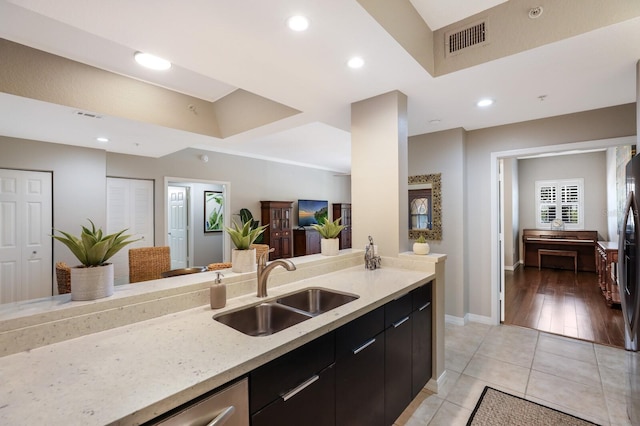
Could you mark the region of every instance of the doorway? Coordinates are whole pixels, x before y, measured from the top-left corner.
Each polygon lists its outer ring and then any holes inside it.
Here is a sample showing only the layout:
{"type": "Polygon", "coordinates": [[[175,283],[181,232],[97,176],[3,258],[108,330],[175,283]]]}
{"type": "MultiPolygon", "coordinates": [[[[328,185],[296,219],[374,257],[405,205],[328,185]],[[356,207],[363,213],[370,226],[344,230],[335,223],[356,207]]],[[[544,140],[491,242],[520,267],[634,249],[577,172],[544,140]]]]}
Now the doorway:
{"type": "Polygon", "coordinates": [[[227,233],[222,230],[230,224],[230,183],[225,181],[216,181],[169,177],[165,177],[164,191],[165,197],[165,240],[164,244],[170,247],[172,269],[204,266],[216,262],[229,262],[231,257],[230,250],[230,240],[227,233]],[[213,232],[207,229],[205,217],[205,192],[211,192],[222,193],[222,200],[223,228],[213,232]]]}
{"type": "Polygon", "coordinates": [[[0,304],[51,296],[54,294],[53,286],[52,241],[51,237],[53,204],[52,197],[52,173],[21,170],[0,169],[0,304]]]}
{"type": "MultiPolygon", "coordinates": [[[[519,244],[521,237],[517,231],[513,239],[504,233],[509,230],[510,223],[505,218],[505,212],[504,199],[504,194],[508,192],[507,187],[501,192],[500,171],[500,164],[502,159],[511,159],[524,156],[541,155],[555,155],[579,151],[609,148],[624,145],[635,145],[635,137],[624,137],[611,139],[573,143],[542,147],[535,147],[509,151],[495,152],[491,154],[491,244],[491,270],[492,320],[496,324],[504,322],[505,318],[501,313],[501,305],[508,309],[509,299],[506,298],[506,291],[501,291],[506,285],[505,272],[509,274],[514,273],[519,269],[516,262],[516,271],[511,271],[508,265],[514,265],[514,262],[505,262],[505,257],[508,251],[503,244],[519,244]]],[[[514,228],[521,229],[522,225],[514,228]]]]}

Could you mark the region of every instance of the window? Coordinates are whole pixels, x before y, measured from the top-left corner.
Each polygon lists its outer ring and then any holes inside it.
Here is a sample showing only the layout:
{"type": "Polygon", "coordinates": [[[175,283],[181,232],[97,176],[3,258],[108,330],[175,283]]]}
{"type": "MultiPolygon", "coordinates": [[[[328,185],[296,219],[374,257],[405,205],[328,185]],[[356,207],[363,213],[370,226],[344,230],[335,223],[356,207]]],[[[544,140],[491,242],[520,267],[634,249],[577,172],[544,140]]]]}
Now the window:
{"type": "Polygon", "coordinates": [[[584,229],[584,202],[583,198],[584,190],[584,179],[575,179],[540,181],[536,181],[536,227],[544,229],[547,228],[551,229],[554,219],[561,219],[564,229],[573,230],[579,230],[584,229]]]}

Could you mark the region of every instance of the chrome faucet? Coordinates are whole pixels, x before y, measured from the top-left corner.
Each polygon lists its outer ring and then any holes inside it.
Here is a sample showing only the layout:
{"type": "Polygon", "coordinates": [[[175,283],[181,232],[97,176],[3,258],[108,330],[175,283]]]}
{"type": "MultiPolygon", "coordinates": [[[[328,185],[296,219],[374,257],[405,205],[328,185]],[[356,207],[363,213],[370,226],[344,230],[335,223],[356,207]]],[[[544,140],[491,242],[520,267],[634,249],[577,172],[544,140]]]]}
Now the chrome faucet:
{"type": "Polygon", "coordinates": [[[375,247],[373,242],[373,238],[369,235],[369,244],[366,246],[364,258],[365,264],[366,269],[373,270],[381,266],[381,257],[375,254],[375,247]]]}
{"type": "Polygon", "coordinates": [[[294,263],[287,259],[278,259],[273,261],[268,265],[266,264],[269,253],[275,251],[273,247],[259,256],[257,266],[257,297],[267,297],[267,281],[271,271],[278,266],[282,266],[288,271],[293,271],[297,269],[294,263]]]}

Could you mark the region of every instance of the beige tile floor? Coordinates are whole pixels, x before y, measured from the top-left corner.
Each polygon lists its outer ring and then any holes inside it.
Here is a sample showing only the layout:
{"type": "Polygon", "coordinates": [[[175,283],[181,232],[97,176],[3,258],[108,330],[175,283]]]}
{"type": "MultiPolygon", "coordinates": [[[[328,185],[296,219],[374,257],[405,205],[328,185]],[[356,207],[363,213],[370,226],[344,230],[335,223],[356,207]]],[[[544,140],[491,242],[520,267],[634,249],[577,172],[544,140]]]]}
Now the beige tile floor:
{"type": "Polygon", "coordinates": [[[445,378],[440,390],[436,395],[424,389],[396,422],[397,426],[465,425],[484,387],[490,386],[591,421],[601,425],[631,425],[627,415],[628,396],[633,394],[634,407],[640,407],[640,354],[515,326],[491,326],[475,323],[462,326],[445,324],[445,378]]]}

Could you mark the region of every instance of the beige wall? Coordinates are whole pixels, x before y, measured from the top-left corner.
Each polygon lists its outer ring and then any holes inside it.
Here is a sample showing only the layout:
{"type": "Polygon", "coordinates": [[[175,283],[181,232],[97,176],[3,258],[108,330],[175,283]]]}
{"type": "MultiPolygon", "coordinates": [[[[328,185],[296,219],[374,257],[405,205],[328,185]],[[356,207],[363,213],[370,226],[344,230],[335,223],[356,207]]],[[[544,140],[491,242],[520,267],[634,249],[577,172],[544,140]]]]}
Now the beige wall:
{"type": "MultiPolygon", "coordinates": [[[[445,274],[447,282],[445,288],[445,313],[462,318],[467,311],[467,303],[465,296],[468,292],[465,287],[465,223],[464,219],[465,209],[465,187],[464,183],[465,169],[464,165],[465,133],[463,129],[452,130],[425,135],[416,136],[409,138],[408,176],[436,173],[441,173],[442,199],[442,229],[443,239],[439,241],[428,241],[432,252],[448,254],[445,266],[445,274]]],[[[409,233],[406,228],[403,233],[409,233]]]]}
{"type": "Polygon", "coordinates": [[[351,114],[352,128],[351,152],[353,192],[352,197],[352,243],[354,248],[364,249],[368,242],[368,235],[373,238],[381,256],[396,256],[401,252],[406,251],[408,219],[407,146],[407,99],[404,94],[395,91],[352,104],[351,114]]]}
{"type": "MultiPolygon", "coordinates": [[[[491,317],[492,293],[491,270],[492,266],[491,201],[492,180],[492,153],[586,141],[599,140],[627,136],[636,136],[635,103],[609,108],[465,132],[461,131],[464,137],[455,132],[436,133],[412,137],[409,144],[409,158],[413,161],[417,156],[414,151],[416,142],[427,145],[432,142],[444,149],[426,149],[420,160],[458,174],[463,183],[453,190],[443,187],[443,203],[450,197],[457,197],[463,192],[462,200],[454,203],[453,209],[462,209],[462,221],[459,226],[463,235],[462,239],[444,229],[442,246],[435,249],[448,255],[447,268],[453,263],[464,272],[464,283],[458,285],[447,269],[447,286],[456,285],[455,297],[447,288],[446,301],[446,314],[458,317],[459,315],[487,320],[491,317]],[[451,154],[448,148],[448,142],[454,146],[465,146],[462,158],[451,154]],[[460,252],[463,260],[455,261],[460,252]]],[[[449,207],[443,206],[443,227],[449,220],[449,207]]],[[[410,174],[417,172],[410,166],[410,174]]]]}

